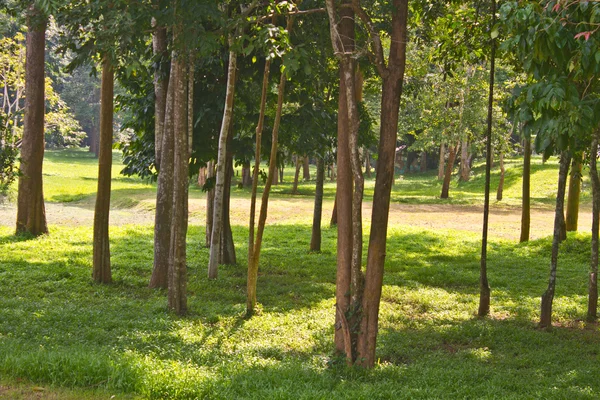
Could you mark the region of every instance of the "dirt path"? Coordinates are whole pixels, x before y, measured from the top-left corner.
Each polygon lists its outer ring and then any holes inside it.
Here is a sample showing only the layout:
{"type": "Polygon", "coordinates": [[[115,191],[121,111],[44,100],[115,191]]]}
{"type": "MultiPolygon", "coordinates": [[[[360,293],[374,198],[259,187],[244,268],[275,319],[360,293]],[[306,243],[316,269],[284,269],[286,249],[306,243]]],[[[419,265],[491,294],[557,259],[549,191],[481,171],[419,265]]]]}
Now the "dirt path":
{"type": "MultiPolygon", "coordinates": [[[[476,206],[437,204],[430,205],[392,204],[390,208],[390,226],[409,226],[435,230],[452,229],[480,233],[482,222],[482,207],[476,206]]],[[[287,224],[310,224],[312,220],[313,203],[312,199],[300,197],[276,198],[270,201],[268,223],[287,224]]],[[[93,210],[88,204],[64,203],[46,203],[46,211],[49,225],[93,225],[93,210]]],[[[520,209],[492,207],[490,215],[490,238],[518,239],[520,234],[520,209]]],[[[142,224],[153,224],[154,214],[151,210],[154,199],[144,199],[137,208],[113,209],[111,213],[111,225],[142,224]]],[[[554,212],[550,209],[535,208],[531,214],[531,239],[552,235],[554,212]]],[[[236,225],[247,225],[249,212],[249,199],[234,197],[231,201],[231,222],[236,225]]],[[[205,199],[190,199],[190,224],[204,224],[206,206],[205,199]]],[[[15,204],[0,204],[0,225],[13,227],[16,217],[15,204]]],[[[580,212],[579,231],[586,232],[591,229],[591,210],[583,208],[580,212]]],[[[327,224],[331,216],[333,201],[324,201],[323,223],[327,224]]],[[[366,221],[370,215],[372,203],[365,203],[363,213],[366,221]]]]}

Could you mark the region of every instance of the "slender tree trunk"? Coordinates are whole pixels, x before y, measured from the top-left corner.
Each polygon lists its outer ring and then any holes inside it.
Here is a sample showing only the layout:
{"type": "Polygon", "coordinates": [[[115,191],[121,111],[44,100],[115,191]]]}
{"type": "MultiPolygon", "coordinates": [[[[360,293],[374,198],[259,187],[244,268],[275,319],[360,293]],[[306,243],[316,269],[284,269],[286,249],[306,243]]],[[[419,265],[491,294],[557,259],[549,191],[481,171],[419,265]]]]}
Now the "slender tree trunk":
{"type": "Polygon", "coordinates": [[[48,233],[43,195],[43,185],[42,170],[44,154],[45,76],[45,34],[47,22],[45,17],[31,4],[27,14],[28,31],[26,41],[26,57],[25,82],[27,89],[27,95],[25,99],[25,111],[22,142],[21,146],[18,193],[16,233],[27,233],[36,236],[48,233]]]}
{"type": "Polygon", "coordinates": [[[111,273],[109,239],[109,220],[111,185],[112,151],[113,125],[114,71],[109,57],[105,56],[103,60],[102,71],[101,96],[100,128],[99,165],[98,185],[94,217],[93,252],[93,280],[99,283],[111,283],[111,273]]]}
{"type": "MultiPolygon", "coordinates": [[[[486,161],[485,186],[483,224],[479,282],[480,290],[478,316],[483,317],[488,315],[490,311],[491,292],[488,281],[487,270],[487,248],[490,200],[490,181],[492,157],[492,134],[493,114],[494,92],[496,40],[492,37],[490,64],[489,89],[487,122],[486,145],[486,161]]],[[[492,0],[492,18],[491,27],[495,26],[496,16],[496,0],[492,0]]]]}
{"type": "Polygon", "coordinates": [[[323,158],[317,157],[317,174],[316,178],[315,201],[313,220],[312,232],[310,246],[310,251],[321,251],[321,226],[322,208],[323,198],[324,180],[325,166],[323,158]]]}
{"type": "Polygon", "coordinates": [[[154,231],[154,253],[153,270],[149,285],[150,288],[168,288],[168,280],[171,234],[171,223],[173,212],[174,159],[174,89],[175,69],[173,65],[171,69],[165,106],[162,140],[160,154],[161,152],[161,167],[159,171],[157,185],[155,220],[154,231]]]}
{"type": "MultiPolygon", "coordinates": [[[[211,238],[213,226],[214,203],[215,195],[215,191],[214,187],[207,192],[206,220],[206,224],[205,247],[210,249],[211,238]]],[[[215,178],[216,173],[215,168],[214,161],[210,160],[208,164],[208,169],[207,178],[215,178]]]]}
{"type": "Polygon", "coordinates": [[[299,173],[300,175],[301,164],[297,155],[295,158],[295,172],[293,186],[292,194],[296,194],[298,193],[299,173]]]}
{"type": "Polygon", "coordinates": [[[175,67],[173,109],[174,135],[174,168],[173,191],[173,217],[171,223],[171,234],[168,278],[168,308],[181,316],[187,312],[187,295],[186,291],[187,281],[186,248],[186,241],[188,222],[188,193],[189,157],[187,119],[187,80],[185,63],[188,59],[182,54],[175,54],[173,68],[175,67]]]}
{"type": "Polygon", "coordinates": [[[197,183],[198,187],[203,188],[206,183],[207,179],[207,168],[205,167],[200,167],[199,170],[197,183]]]}
{"type": "MultiPolygon", "coordinates": [[[[247,315],[252,315],[255,309],[257,298],[256,294],[259,262],[263,235],[267,216],[268,202],[272,182],[277,173],[277,158],[278,136],[281,117],[284,97],[286,78],[284,73],[282,73],[279,81],[277,107],[272,134],[272,145],[270,155],[268,177],[263,192],[256,236],[252,253],[252,257],[248,261],[247,292],[247,315]]],[[[291,19],[288,19],[288,33],[291,28],[291,19]]]]}
{"type": "Polygon", "coordinates": [[[563,151],[561,155],[557,194],[553,242],[552,247],[551,263],[550,276],[547,290],[542,296],[541,307],[540,328],[549,328],[551,325],[552,311],[552,307],[555,289],[558,256],[561,233],[561,224],[564,219],[564,202],[566,182],[569,168],[570,156],[567,151],[563,151]]]}
{"type": "Polygon", "coordinates": [[[279,169],[279,178],[281,183],[284,183],[284,165],[283,163],[279,169]]]}
{"type": "Polygon", "coordinates": [[[588,290],[587,320],[591,322],[597,320],[598,296],[598,284],[597,280],[598,276],[599,246],[600,207],[600,181],[598,176],[597,167],[598,137],[598,132],[595,132],[592,142],[590,156],[590,176],[592,183],[593,200],[592,223],[591,257],[588,290]]]}
{"type": "MultiPolygon", "coordinates": [[[[221,128],[219,141],[215,191],[215,196],[213,218],[213,228],[211,236],[211,240],[210,255],[208,267],[208,275],[209,279],[216,279],[217,277],[221,232],[222,225],[217,222],[222,220],[223,206],[223,198],[225,174],[227,149],[226,150],[227,139],[232,118],[237,64],[237,54],[232,50],[229,51],[229,59],[226,96],[223,119],[221,128]]],[[[230,36],[229,41],[230,49],[234,39],[230,36]]]]}
{"type": "Polygon", "coordinates": [[[222,227],[220,245],[220,252],[219,263],[223,264],[232,265],[236,265],[236,256],[235,249],[230,221],[230,202],[231,184],[234,171],[233,166],[233,153],[231,150],[231,146],[233,138],[233,123],[230,126],[230,132],[228,136],[227,151],[227,164],[225,176],[223,199],[222,227]]]}
{"type": "Polygon", "coordinates": [[[531,164],[531,141],[528,137],[526,140],[525,138],[524,155],[522,194],[522,207],[521,230],[520,242],[525,242],[529,241],[530,231],[530,186],[531,164]]]}
{"type": "Polygon", "coordinates": [[[426,172],[427,170],[427,153],[424,151],[421,152],[420,163],[420,172],[426,172]]]}
{"type": "Polygon", "coordinates": [[[337,226],[337,192],[336,195],[334,199],[334,206],[332,211],[332,215],[330,221],[330,227],[337,226]]]}
{"type": "Polygon", "coordinates": [[[583,155],[580,154],[573,157],[571,169],[569,186],[568,191],[568,197],[566,213],[566,231],[577,231],[580,198],[582,169],[582,163],[583,155]]]}
{"type": "Polygon", "coordinates": [[[155,68],[154,77],[155,109],[155,164],[160,170],[161,150],[163,142],[163,138],[165,115],[168,87],[168,80],[165,74],[164,67],[167,56],[167,36],[166,27],[158,25],[154,18],[152,24],[154,29],[152,38],[153,40],[153,49],[154,57],[160,60],[156,63],[157,67],[155,68]]]}
{"type": "Polygon", "coordinates": [[[504,153],[500,153],[499,161],[500,163],[500,178],[497,190],[496,199],[500,202],[503,198],[503,189],[505,178],[504,153]]]}
{"type": "Polygon", "coordinates": [[[457,150],[458,144],[456,147],[450,146],[448,159],[446,164],[443,184],[440,198],[445,199],[449,198],[449,189],[452,173],[453,168],[456,157],[457,150]]]}
{"type": "Polygon", "coordinates": [[[461,144],[461,149],[460,172],[460,181],[467,182],[470,178],[470,167],[468,149],[469,143],[468,145],[468,140],[463,140],[461,144]]]}
{"type": "Polygon", "coordinates": [[[336,171],[337,171],[335,163],[334,162],[331,166],[330,173],[330,179],[332,182],[337,180],[337,175],[336,171]]]}
{"type": "Polygon", "coordinates": [[[369,178],[371,178],[371,170],[370,157],[370,153],[368,149],[366,148],[364,149],[365,169],[365,175],[369,178]]]}
{"type": "Polygon", "coordinates": [[[252,177],[250,171],[250,162],[248,161],[244,163],[242,167],[242,186],[245,187],[251,187],[252,185],[252,177]]]}
{"type": "Polygon", "coordinates": [[[438,168],[438,180],[442,180],[444,177],[445,156],[445,144],[443,141],[440,146],[440,152],[438,168]]]}
{"type": "Polygon", "coordinates": [[[305,155],[303,158],[303,162],[302,166],[303,172],[303,180],[306,181],[310,181],[310,176],[309,161],[309,157],[305,155]]]}
{"type": "Polygon", "coordinates": [[[261,154],[261,147],[262,133],[264,126],[264,122],[266,106],[266,99],[268,87],[270,68],[270,60],[266,60],[264,68],[261,95],[259,118],[256,129],[255,163],[253,172],[251,198],[251,202],[249,226],[248,255],[248,262],[253,259],[255,236],[255,230],[256,202],[259,173],[261,154]]]}
{"type": "Polygon", "coordinates": [[[376,359],[375,354],[378,326],[378,318],[383,280],[391,187],[394,179],[394,164],[400,99],[402,92],[406,58],[408,5],[408,0],[393,0],[392,29],[389,60],[386,70],[387,75],[382,77],[381,127],[377,166],[377,173],[374,191],[371,224],[364,289],[364,295],[362,301],[362,316],[357,346],[357,362],[361,365],[367,367],[373,367],[376,359]]]}

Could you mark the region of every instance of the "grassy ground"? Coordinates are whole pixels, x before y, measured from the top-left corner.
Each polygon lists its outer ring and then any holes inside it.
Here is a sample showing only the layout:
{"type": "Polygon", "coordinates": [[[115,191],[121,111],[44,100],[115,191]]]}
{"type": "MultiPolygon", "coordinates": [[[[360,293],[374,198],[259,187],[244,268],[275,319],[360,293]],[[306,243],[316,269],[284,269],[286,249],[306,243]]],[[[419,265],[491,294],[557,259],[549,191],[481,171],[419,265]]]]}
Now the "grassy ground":
{"type": "MultiPolygon", "coordinates": [[[[335,269],[335,229],[324,228],[323,252],[309,253],[310,213],[286,223],[285,216],[279,216],[278,223],[267,227],[259,281],[260,314],[250,319],[244,319],[247,227],[234,225],[239,266],[221,266],[218,281],[206,280],[207,250],[200,247],[204,226],[192,225],[188,236],[189,316],[182,318],[167,313],[165,292],[146,289],[152,262],[152,226],[144,223],[111,227],[111,244],[114,284],[103,287],[91,283],[91,226],[52,226],[50,235],[35,239],[12,236],[12,221],[0,230],[0,398],[131,398],[291,399],[510,398],[599,398],[600,384],[597,378],[600,338],[596,324],[584,324],[590,235],[572,234],[562,246],[555,306],[555,327],[549,332],[536,330],[540,298],[547,281],[550,246],[548,238],[521,244],[505,240],[491,241],[488,261],[492,291],[492,316],[485,320],[475,318],[478,295],[479,235],[449,229],[434,231],[398,224],[390,226],[377,355],[380,363],[371,371],[348,369],[332,355],[335,269]]],[[[93,194],[95,162],[75,153],[51,153],[47,164],[46,195],[50,201],[67,200],[53,196],[72,196],[75,203],[86,203],[93,194]],[[67,179],[63,174],[80,171],[67,179]]],[[[151,186],[133,179],[118,179],[113,183],[121,207],[131,207],[153,191],[151,186]]],[[[401,197],[401,188],[414,187],[415,198],[435,198],[425,187],[436,177],[425,175],[399,181],[395,195],[401,197]]],[[[477,203],[476,191],[477,169],[474,182],[455,187],[454,193],[468,204],[477,203]]],[[[546,203],[544,184],[535,185],[536,197],[542,205],[546,203]]],[[[536,173],[555,175],[556,170],[542,164],[536,173]]],[[[283,194],[275,196],[274,204],[285,200],[283,194]]],[[[506,186],[508,194],[518,182],[506,186]]],[[[203,196],[194,189],[192,196],[203,196]]]]}

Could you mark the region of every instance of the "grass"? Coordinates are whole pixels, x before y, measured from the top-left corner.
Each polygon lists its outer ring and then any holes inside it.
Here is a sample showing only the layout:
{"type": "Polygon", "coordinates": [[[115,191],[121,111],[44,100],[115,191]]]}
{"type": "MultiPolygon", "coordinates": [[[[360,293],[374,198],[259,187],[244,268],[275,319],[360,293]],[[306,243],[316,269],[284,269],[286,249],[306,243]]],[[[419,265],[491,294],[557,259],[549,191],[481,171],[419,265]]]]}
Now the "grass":
{"type": "MultiPolygon", "coordinates": [[[[220,266],[218,281],[206,280],[208,250],[202,247],[204,226],[191,225],[188,237],[189,315],[183,319],[166,312],[166,292],[147,289],[152,263],[152,226],[130,225],[111,227],[111,244],[114,284],[102,286],[91,283],[91,226],[52,226],[50,234],[36,239],[12,236],[12,227],[0,227],[0,399],[3,384],[10,390],[7,398],[18,398],[19,393],[41,387],[46,395],[58,398],[100,398],[199,399],[326,399],[505,398],[598,398],[600,392],[597,376],[600,342],[597,325],[584,323],[590,235],[571,234],[561,248],[557,291],[555,301],[555,326],[550,332],[536,330],[540,296],[546,286],[551,242],[548,238],[520,244],[510,241],[491,241],[489,251],[489,277],[492,288],[492,317],[483,320],[474,317],[478,299],[479,235],[449,230],[435,232],[396,224],[390,226],[377,351],[379,362],[373,370],[348,369],[332,355],[336,230],[323,228],[323,252],[309,253],[310,214],[302,222],[288,223],[283,220],[266,228],[259,280],[260,313],[249,320],[245,318],[246,244],[247,227],[237,225],[233,227],[239,266],[220,266]]],[[[61,153],[53,153],[54,161],[47,164],[47,197],[78,192],[88,197],[88,181],[74,176],[59,183],[65,173],[77,169],[82,175],[95,164],[73,160],[69,165],[61,153]]],[[[136,180],[124,180],[114,186],[125,199],[127,191],[151,194],[152,187],[136,180]]],[[[479,200],[467,198],[478,178],[476,169],[473,182],[457,186],[456,194],[462,193],[470,204],[479,200]]],[[[415,197],[430,198],[417,187],[436,177],[425,175],[413,178],[415,197]]],[[[541,184],[535,188],[538,198],[544,199],[541,184]]],[[[407,188],[411,178],[407,178],[397,186],[407,188]]],[[[274,197],[274,204],[283,200],[284,193],[274,197]]],[[[546,173],[547,165],[535,172],[546,173]]]]}

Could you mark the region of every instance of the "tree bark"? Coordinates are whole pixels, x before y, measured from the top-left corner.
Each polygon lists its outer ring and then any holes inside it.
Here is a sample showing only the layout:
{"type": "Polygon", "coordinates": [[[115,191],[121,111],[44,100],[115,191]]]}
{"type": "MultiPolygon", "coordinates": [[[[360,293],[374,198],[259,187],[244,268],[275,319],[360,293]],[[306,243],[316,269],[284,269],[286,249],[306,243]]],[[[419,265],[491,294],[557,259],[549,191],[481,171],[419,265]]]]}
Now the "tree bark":
{"type": "Polygon", "coordinates": [[[573,157],[570,176],[566,214],[566,231],[577,231],[581,185],[582,163],[583,155],[580,154],[573,157]]]}
{"type": "Polygon", "coordinates": [[[554,233],[552,247],[550,276],[547,290],[542,296],[541,307],[540,328],[551,328],[552,306],[555,289],[558,256],[561,233],[561,224],[564,219],[564,202],[566,182],[569,168],[570,156],[567,151],[563,151],[561,155],[555,213],[554,233]]]}
{"type": "Polygon", "coordinates": [[[159,59],[154,72],[155,114],[155,165],[160,170],[161,150],[163,142],[163,138],[165,115],[168,87],[168,80],[164,76],[164,62],[167,57],[167,32],[165,26],[159,26],[154,18],[152,24],[154,29],[152,37],[153,41],[153,52],[155,59],[159,59]]]}
{"type": "Polygon", "coordinates": [[[303,162],[302,166],[303,172],[303,180],[306,181],[310,181],[310,177],[309,160],[308,156],[305,155],[303,158],[303,162]]]}
{"type": "Polygon", "coordinates": [[[330,227],[336,226],[337,224],[337,193],[336,191],[336,196],[334,200],[334,206],[332,211],[332,215],[330,221],[330,227]]]}
{"type": "Polygon", "coordinates": [[[96,200],[94,218],[93,251],[93,280],[99,283],[111,283],[111,273],[109,239],[109,220],[111,185],[112,151],[113,126],[114,71],[109,56],[104,56],[102,67],[101,98],[100,127],[99,164],[98,186],[96,200]]]}
{"type": "Polygon", "coordinates": [[[505,178],[504,153],[500,153],[499,161],[500,163],[500,178],[497,190],[496,197],[497,200],[500,201],[503,199],[503,190],[505,178]]]}
{"type": "Polygon", "coordinates": [[[591,256],[588,290],[587,320],[591,322],[597,320],[598,296],[598,284],[597,279],[598,275],[599,245],[600,208],[600,180],[598,176],[597,167],[598,137],[598,132],[595,132],[592,141],[590,156],[590,176],[592,183],[593,200],[592,221],[591,256]]]}
{"type": "Polygon", "coordinates": [[[468,140],[463,140],[461,144],[461,149],[460,172],[460,181],[467,182],[470,178],[470,166],[468,150],[468,140]]]}
{"type": "Polygon", "coordinates": [[[440,151],[438,169],[438,180],[442,180],[444,178],[445,154],[445,144],[443,141],[440,146],[440,151]]]}
{"type": "MultiPolygon", "coordinates": [[[[256,236],[252,252],[252,256],[248,261],[247,292],[247,315],[252,315],[255,309],[257,298],[256,294],[259,262],[263,236],[267,215],[268,203],[271,185],[277,173],[277,153],[279,128],[281,119],[284,96],[286,80],[285,73],[282,73],[279,81],[277,108],[272,133],[272,145],[270,155],[268,177],[263,191],[256,236]]],[[[290,31],[291,27],[291,19],[288,19],[287,30],[290,31]]]]}
{"type": "Polygon", "coordinates": [[[189,157],[187,119],[187,80],[185,63],[188,58],[179,53],[173,57],[174,62],[172,65],[175,69],[173,99],[174,147],[173,209],[171,225],[171,234],[168,279],[168,308],[179,315],[184,315],[187,311],[187,295],[186,291],[187,281],[186,250],[186,241],[188,222],[188,193],[189,157]]]}
{"type": "Polygon", "coordinates": [[[370,154],[368,148],[364,148],[364,152],[365,168],[365,175],[369,178],[371,178],[371,173],[370,154]]]}
{"type": "Polygon", "coordinates": [[[521,230],[520,243],[529,241],[530,231],[530,186],[531,164],[531,141],[528,137],[526,140],[525,138],[523,171],[522,182],[522,207],[521,230]]]}
{"type": "MultiPolygon", "coordinates": [[[[214,187],[207,192],[206,220],[205,248],[210,248],[211,238],[213,226],[214,202],[215,195],[215,191],[214,187]]],[[[215,168],[214,161],[210,160],[208,164],[207,179],[214,178],[216,173],[215,168]]]]}
{"type": "Polygon", "coordinates": [[[174,104],[175,68],[173,64],[171,68],[165,107],[162,139],[161,146],[161,167],[158,173],[154,233],[154,252],[153,271],[149,284],[149,288],[168,288],[168,281],[171,235],[171,222],[173,214],[174,162],[174,104]]]}
{"type": "Polygon", "coordinates": [[[323,158],[317,157],[317,173],[316,178],[315,201],[311,239],[310,246],[310,250],[317,252],[321,251],[321,224],[322,210],[323,196],[324,182],[325,166],[323,158]]]}
{"type": "Polygon", "coordinates": [[[394,164],[400,99],[402,92],[406,58],[408,4],[408,0],[393,0],[391,40],[388,65],[382,77],[381,127],[377,166],[377,172],[374,191],[369,245],[368,249],[367,264],[362,303],[362,316],[357,345],[357,362],[361,365],[367,367],[373,367],[376,359],[375,354],[378,325],[378,317],[382,288],[384,268],[391,187],[394,179],[394,164]]]}
{"type": "MultiPolygon", "coordinates": [[[[233,106],[235,91],[235,86],[237,62],[237,54],[231,49],[229,55],[227,86],[224,113],[219,140],[215,190],[215,195],[213,217],[213,228],[211,236],[211,240],[210,255],[208,267],[208,275],[209,279],[217,279],[221,231],[222,225],[216,221],[222,221],[223,206],[223,198],[225,174],[227,149],[227,139],[232,121],[233,106]]],[[[231,36],[229,40],[230,49],[233,43],[233,38],[231,36]]]]}
{"type": "MultiPolygon", "coordinates": [[[[485,185],[483,225],[480,267],[480,276],[479,280],[480,292],[478,314],[480,318],[488,315],[490,311],[491,292],[488,281],[487,270],[487,250],[488,232],[490,199],[490,181],[492,158],[492,134],[493,114],[494,92],[496,39],[492,37],[491,48],[489,86],[487,122],[486,143],[486,158],[485,185]]],[[[492,0],[492,18],[491,27],[495,26],[496,16],[496,0],[492,0]]]]}
{"type": "Polygon", "coordinates": [[[424,151],[421,152],[420,161],[420,172],[426,172],[427,170],[427,153],[424,151]]]}
{"type": "Polygon", "coordinates": [[[233,123],[230,126],[230,132],[228,136],[227,151],[227,163],[225,175],[223,198],[222,227],[221,233],[219,263],[222,264],[235,265],[237,262],[230,220],[230,202],[231,184],[234,171],[233,166],[233,158],[234,154],[231,150],[231,146],[233,138],[233,123]]]}
{"type": "Polygon", "coordinates": [[[43,195],[43,183],[42,172],[44,153],[45,77],[45,34],[47,23],[46,19],[33,5],[29,7],[27,18],[28,30],[26,41],[26,58],[25,81],[27,93],[25,100],[25,110],[22,142],[21,146],[18,193],[16,230],[17,234],[26,233],[36,236],[48,233],[43,195]]]}
{"type": "Polygon", "coordinates": [[[299,156],[295,156],[295,172],[293,185],[292,194],[297,194],[298,192],[299,175],[300,173],[301,165],[300,161],[299,156]]]}
{"type": "Polygon", "coordinates": [[[449,188],[454,164],[456,157],[457,150],[458,144],[456,147],[450,146],[448,159],[445,168],[444,179],[440,198],[445,199],[449,198],[449,188]]]}
{"type": "Polygon", "coordinates": [[[245,187],[251,187],[252,185],[252,176],[250,172],[250,162],[248,161],[244,163],[242,167],[242,186],[245,187]]]}

